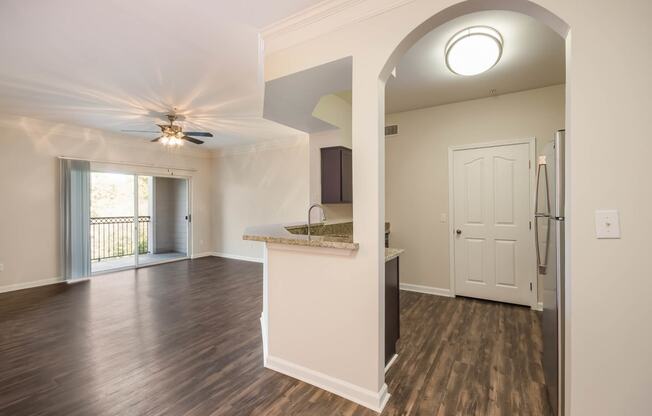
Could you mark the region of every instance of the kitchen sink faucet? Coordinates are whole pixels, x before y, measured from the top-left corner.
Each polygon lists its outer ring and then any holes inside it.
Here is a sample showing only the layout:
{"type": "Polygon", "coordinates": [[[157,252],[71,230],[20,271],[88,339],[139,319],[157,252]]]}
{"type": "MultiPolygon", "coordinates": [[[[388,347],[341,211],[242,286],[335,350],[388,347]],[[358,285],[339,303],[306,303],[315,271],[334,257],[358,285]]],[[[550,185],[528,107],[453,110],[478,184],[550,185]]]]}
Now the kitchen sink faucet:
{"type": "Polygon", "coordinates": [[[311,236],[311,212],[313,208],[318,207],[321,209],[321,222],[327,221],[326,220],[326,218],[323,207],[320,203],[314,203],[309,207],[308,212],[308,240],[310,240],[311,236]]]}

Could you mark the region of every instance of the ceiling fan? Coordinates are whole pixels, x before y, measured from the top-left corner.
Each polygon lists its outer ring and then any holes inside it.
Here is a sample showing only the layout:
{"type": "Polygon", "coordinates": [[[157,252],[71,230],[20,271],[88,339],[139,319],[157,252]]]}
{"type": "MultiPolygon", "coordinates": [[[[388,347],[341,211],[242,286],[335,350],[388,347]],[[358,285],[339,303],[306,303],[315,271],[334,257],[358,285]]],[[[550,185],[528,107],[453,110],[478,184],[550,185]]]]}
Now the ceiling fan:
{"type": "MultiPolygon", "coordinates": [[[[181,126],[173,123],[177,120],[176,114],[168,114],[167,117],[169,121],[169,124],[159,124],[157,125],[161,130],[162,135],[150,141],[153,142],[160,142],[164,145],[171,146],[182,146],[184,141],[187,141],[199,145],[205,142],[190,136],[205,137],[213,137],[213,134],[208,132],[184,132],[181,126]]],[[[128,130],[121,130],[124,132],[153,133],[158,133],[160,132],[154,131],[128,130]]]]}

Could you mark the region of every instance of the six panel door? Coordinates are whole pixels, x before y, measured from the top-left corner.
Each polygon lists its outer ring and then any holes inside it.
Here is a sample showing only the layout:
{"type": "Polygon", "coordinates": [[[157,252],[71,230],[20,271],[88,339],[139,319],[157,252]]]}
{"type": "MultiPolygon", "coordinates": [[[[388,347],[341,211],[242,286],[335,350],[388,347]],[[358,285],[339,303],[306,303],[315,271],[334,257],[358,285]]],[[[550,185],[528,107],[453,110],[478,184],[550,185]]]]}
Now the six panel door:
{"type": "Polygon", "coordinates": [[[530,223],[530,153],[529,144],[509,145],[454,151],[453,158],[454,242],[455,292],[459,295],[525,305],[530,305],[531,283],[535,285],[534,246],[530,223]]]}

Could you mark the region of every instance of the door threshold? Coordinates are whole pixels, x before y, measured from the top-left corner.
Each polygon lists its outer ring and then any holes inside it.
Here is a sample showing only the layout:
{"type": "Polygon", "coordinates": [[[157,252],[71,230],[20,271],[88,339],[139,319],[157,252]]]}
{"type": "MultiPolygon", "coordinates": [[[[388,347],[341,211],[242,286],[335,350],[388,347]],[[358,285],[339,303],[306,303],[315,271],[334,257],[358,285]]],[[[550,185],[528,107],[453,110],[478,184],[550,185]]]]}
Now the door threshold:
{"type": "MultiPolygon", "coordinates": [[[[92,272],[90,277],[83,279],[87,280],[95,276],[99,276],[116,272],[131,270],[136,270],[153,266],[185,260],[189,260],[190,258],[187,254],[185,257],[181,257],[177,258],[163,260],[156,262],[135,266],[128,266],[105,270],[94,272],[92,272]]],[[[82,279],[78,279],[78,280],[82,280],[82,279]]]]}

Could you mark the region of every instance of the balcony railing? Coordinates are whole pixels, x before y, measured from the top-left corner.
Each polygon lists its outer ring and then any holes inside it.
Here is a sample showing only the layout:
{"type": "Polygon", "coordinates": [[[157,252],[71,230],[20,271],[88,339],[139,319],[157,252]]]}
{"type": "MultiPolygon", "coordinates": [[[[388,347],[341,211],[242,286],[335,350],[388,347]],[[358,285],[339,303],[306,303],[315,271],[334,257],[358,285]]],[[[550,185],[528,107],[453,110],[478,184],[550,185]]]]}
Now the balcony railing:
{"type": "MultiPolygon", "coordinates": [[[[90,221],[91,249],[91,261],[96,262],[104,260],[127,256],[134,255],[134,250],[136,235],[134,227],[134,216],[126,216],[124,217],[91,217],[90,221]]],[[[148,241],[149,243],[149,225],[151,220],[150,216],[138,216],[138,254],[145,254],[149,252],[148,241]]]]}

